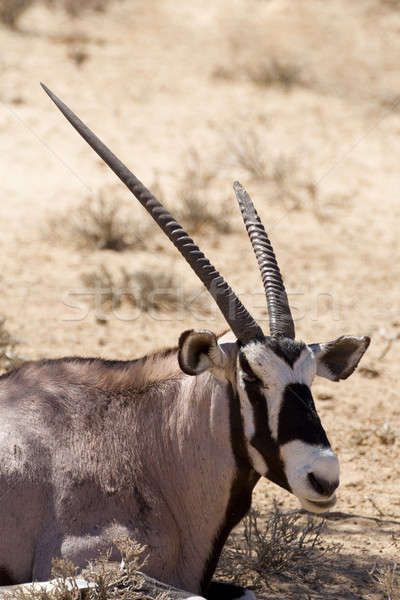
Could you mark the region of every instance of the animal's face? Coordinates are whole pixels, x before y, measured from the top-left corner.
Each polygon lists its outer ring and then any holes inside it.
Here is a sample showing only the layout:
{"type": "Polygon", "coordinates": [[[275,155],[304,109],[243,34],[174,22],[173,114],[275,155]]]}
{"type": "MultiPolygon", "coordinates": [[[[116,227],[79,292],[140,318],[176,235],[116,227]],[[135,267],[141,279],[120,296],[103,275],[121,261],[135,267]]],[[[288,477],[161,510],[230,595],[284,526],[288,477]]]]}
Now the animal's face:
{"type": "Polygon", "coordinates": [[[183,369],[193,374],[210,369],[217,378],[226,378],[231,382],[240,400],[243,427],[249,458],[253,467],[258,473],[290,491],[298,497],[303,507],[312,512],[324,512],[336,502],[335,491],[339,483],[339,464],[317,414],[310,388],[316,374],[335,380],[348,377],[356,366],[369,344],[369,339],[346,336],[324,345],[310,345],[284,338],[268,338],[251,342],[246,345],[219,343],[211,332],[188,332],[182,336],[180,346],[180,362],[183,369]]]}
{"type": "Polygon", "coordinates": [[[316,359],[311,349],[305,344],[286,339],[268,339],[263,342],[250,343],[239,350],[237,360],[237,388],[241,402],[243,420],[249,456],[257,472],[294,493],[305,508],[314,512],[326,510],[336,502],[334,493],[339,483],[339,464],[317,414],[310,389],[317,370],[316,359]]]}

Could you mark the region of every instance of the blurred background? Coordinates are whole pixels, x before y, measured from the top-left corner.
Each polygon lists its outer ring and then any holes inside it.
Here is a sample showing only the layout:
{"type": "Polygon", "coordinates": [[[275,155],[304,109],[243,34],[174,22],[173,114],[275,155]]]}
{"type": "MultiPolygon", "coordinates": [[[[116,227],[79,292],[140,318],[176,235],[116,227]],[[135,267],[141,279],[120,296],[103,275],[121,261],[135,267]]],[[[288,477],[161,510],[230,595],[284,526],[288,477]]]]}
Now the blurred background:
{"type": "MultiPolygon", "coordinates": [[[[0,262],[1,367],[7,370],[26,358],[78,355],[129,359],[176,342],[182,330],[195,327],[223,331],[225,324],[181,257],[151,222],[144,210],[64,119],[39,86],[41,80],[63,99],[176,215],[254,315],[266,327],[265,303],[259,274],[234,198],[232,183],[237,178],[249,190],[273,242],[295,315],[297,335],[309,343],[333,339],[343,334],[372,335],[373,342],[358,372],[348,381],[337,384],[317,381],[314,389],[318,409],[342,463],[342,483],[338,509],[400,518],[398,439],[400,412],[398,361],[400,332],[399,191],[400,175],[400,2],[393,0],[218,0],[86,0],[0,0],[0,141],[1,145],[0,262]]],[[[395,556],[400,537],[382,537],[362,523],[355,526],[349,544],[361,556],[395,556]]],[[[268,505],[275,496],[288,508],[296,502],[270,483],[258,489],[257,506],[268,505]]]]}

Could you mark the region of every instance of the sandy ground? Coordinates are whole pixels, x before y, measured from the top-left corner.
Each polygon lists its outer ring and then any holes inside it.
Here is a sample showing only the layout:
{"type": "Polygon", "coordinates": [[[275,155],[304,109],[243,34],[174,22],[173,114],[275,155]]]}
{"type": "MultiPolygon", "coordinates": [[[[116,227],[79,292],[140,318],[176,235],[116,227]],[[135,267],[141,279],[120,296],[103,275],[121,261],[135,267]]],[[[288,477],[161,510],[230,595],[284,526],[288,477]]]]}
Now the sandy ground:
{"type": "MultiPolygon", "coordinates": [[[[200,314],[170,311],[137,314],[124,304],[120,311],[105,312],[83,291],[82,275],[103,265],[115,274],[121,269],[172,272],[185,289],[198,291],[200,286],[180,257],[151,229],[151,245],[121,253],[81,248],[67,233],[80,203],[110,187],[136,223],[147,223],[147,217],[82,141],[52,105],[39,86],[42,80],[72,107],[150,187],[154,182],[170,208],[179,208],[187,181],[213,210],[232,205],[229,235],[204,227],[195,238],[259,320],[266,322],[259,275],[234,200],[231,184],[237,178],[248,188],[271,235],[283,272],[296,319],[297,335],[308,342],[325,341],[346,333],[372,336],[372,344],[358,371],[348,380],[338,384],[317,380],[313,388],[318,411],[341,462],[341,484],[337,510],[354,516],[328,520],[330,535],[344,546],[331,571],[339,573],[334,582],[322,578],[319,587],[288,589],[283,593],[262,591],[260,598],[386,598],[367,573],[377,561],[387,565],[397,560],[400,538],[400,471],[399,454],[400,396],[396,355],[400,346],[399,238],[400,128],[400,12],[398,3],[386,1],[256,0],[217,1],[128,0],[111,4],[105,13],[84,13],[74,21],[60,11],[36,5],[22,16],[19,33],[0,28],[0,176],[2,184],[0,255],[0,314],[7,318],[7,328],[18,341],[17,352],[30,358],[76,355],[130,358],[176,342],[182,330],[200,325],[220,332],[225,324],[211,309],[200,314]],[[245,150],[250,168],[238,159],[237,145],[245,150]],[[191,174],[193,152],[198,173],[191,174]],[[261,161],[258,174],[251,167],[261,161]]],[[[296,500],[266,481],[255,490],[256,505],[266,510],[276,497],[285,509],[296,508],[296,500]]]]}

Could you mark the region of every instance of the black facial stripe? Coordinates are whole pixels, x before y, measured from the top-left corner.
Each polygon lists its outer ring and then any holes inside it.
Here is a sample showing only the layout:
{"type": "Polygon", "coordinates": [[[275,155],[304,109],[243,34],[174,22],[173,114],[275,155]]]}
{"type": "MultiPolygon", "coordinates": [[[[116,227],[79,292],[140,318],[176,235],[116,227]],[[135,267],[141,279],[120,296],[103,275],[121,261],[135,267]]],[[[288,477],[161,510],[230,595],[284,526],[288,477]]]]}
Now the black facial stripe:
{"type": "Polygon", "coordinates": [[[234,390],[230,382],[227,387],[228,389],[230,412],[230,432],[232,449],[237,467],[238,470],[251,468],[251,463],[249,458],[245,440],[244,427],[240,407],[240,400],[238,395],[234,390]]]}
{"type": "Polygon", "coordinates": [[[303,342],[299,342],[288,338],[272,338],[274,337],[268,339],[269,346],[274,352],[278,356],[282,359],[291,367],[293,367],[294,362],[298,359],[301,353],[306,346],[303,342]]]}
{"type": "Polygon", "coordinates": [[[239,357],[239,362],[240,366],[244,373],[250,377],[250,378],[254,378],[258,381],[261,381],[258,377],[254,372],[251,367],[246,357],[243,352],[240,352],[239,357]]]}
{"type": "Polygon", "coordinates": [[[320,445],[326,447],[330,447],[328,439],[317,414],[311,392],[308,386],[304,384],[288,384],[285,389],[282,404],[279,415],[278,434],[278,443],[281,445],[294,440],[300,440],[313,445],[320,445]]]}
{"type": "Polygon", "coordinates": [[[291,492],[286,476],[283,463],[280,458],[278,445],[272,437],[269,425],[268,408],[266,399],[258,383],[253,383],[245,382],[245,392],[252,406],[255,426],[255,432],[250,442],[260,453],[263,457],[268,467],[268,472],[266,475],[269,479],[281,487],[291,492]]]}
{"type": "Polygon", "coordinates": [[[229,398],[231,442],[232,449],[236,464],[236,475],[232,482],[229,499],[224,520],[221,524],[213,542],[213,546],[204,568],[201,584],[202,593],[206,592],[218,562],[222,549],[231,530],[243,518],[250,508],[251,504],[251,496],[253,489],[260,477],[252,468],[246,445],[239,398],[232,385],[227,384],[227,394],[229,398]]]}

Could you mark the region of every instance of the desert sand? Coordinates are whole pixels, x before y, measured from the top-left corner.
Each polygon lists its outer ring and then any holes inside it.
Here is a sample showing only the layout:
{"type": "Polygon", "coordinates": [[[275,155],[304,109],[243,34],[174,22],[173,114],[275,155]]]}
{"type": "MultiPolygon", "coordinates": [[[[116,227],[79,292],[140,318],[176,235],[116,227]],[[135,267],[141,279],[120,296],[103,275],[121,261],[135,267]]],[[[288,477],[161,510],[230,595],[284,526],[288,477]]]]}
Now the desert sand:
{"type": "MultiPolygon", "coordinates": [[[[376,564],[389,567],[398,560],[400,541],[400,388],[398,374],[400,339],[399,185],[400,181],[400,7],[397,1],[297,0],[202,0],[128,0],[108,3],[105,12],[87,11],[72,19],[60,8],[34,4],[20,19],[17,32],[0,27],[0,113],[1,159],[0,312],[10,333],[18,342],[14,352],[30,359],[76,355],[129,359],[176,343],[182,330],[200,326],[219,332],[226,326],[203,293],[196,308],[138,310],[123,301],[117,311],[95,303],[96,295],[84,285],[85,275],[103,266],[118,279],[119,270],[171,273],[189,294],[200,293],[201,287],[177,252],[150,223],[150,218],[63,118],[38,85],[42,80],[75,111],[147,185],[158,193],[172,211],[181,211],[189,188],[211,211],[223,213],[227,232],[206,223],[193,232],[195,239],[266,329],[267,323],[260,276],[235,201],[231,183],[238,178],[251,194],[275,247],[296,320],[297,336],[309,343],[332,340],[343,334],[370,335],[373,342],[353,377],[337,384],[316,378],[313,392],[319,414],[341,463],[341,483],[335,511],[348,515],[327,520],[327,538],[343,545],[326,575],[308,586],[276,579],[257,592],[259,598],[364,598],[370,600],[389,597],[369,573],[376,564]],[[122,214],[147,231],[147,243],[119,252],[81,246],[69,230],[78,217],[81,204],[99,194],[120,201],[122,214]]],[[[260,510],[269,510],[275,497],[284,511],[298,507],[296,499],[265,480],[257,486],[254,503],[260,510]]]]}

